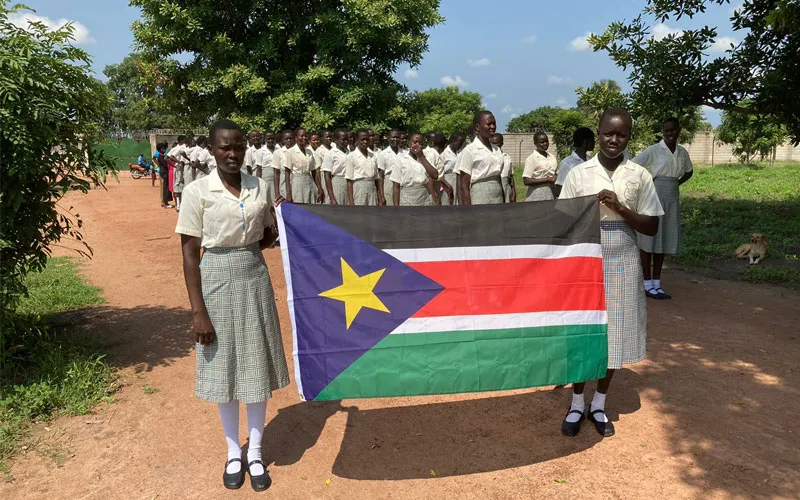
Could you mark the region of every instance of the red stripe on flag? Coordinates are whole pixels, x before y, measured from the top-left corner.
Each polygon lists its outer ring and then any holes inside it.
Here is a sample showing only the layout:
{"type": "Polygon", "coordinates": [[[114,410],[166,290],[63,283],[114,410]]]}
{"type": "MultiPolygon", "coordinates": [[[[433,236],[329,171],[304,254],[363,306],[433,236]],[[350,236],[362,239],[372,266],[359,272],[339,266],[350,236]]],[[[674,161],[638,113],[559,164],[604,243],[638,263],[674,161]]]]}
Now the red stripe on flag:
{"type": "Polygon", "coordinates": [[[586,257],[574,257],[558,259],[524,259],[427,262],[405,263],[410,267],[446,287],[443,291],[416,313],[413,317],[457,316],[533,312],[583,310],[605,310],[602,262],[600,258],[586,257]]]}

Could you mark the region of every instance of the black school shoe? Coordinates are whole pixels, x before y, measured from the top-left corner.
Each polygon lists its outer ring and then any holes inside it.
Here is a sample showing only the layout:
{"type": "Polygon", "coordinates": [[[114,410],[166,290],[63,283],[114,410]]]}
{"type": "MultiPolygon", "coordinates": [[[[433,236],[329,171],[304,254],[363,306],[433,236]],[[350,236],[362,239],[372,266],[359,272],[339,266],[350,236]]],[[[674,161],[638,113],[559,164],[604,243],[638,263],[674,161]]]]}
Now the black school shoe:
{"type": "Polygon", "coordinates": [[[271,485],[272,481],[266,468],[261,460],[254,460],[248,463],[248,473],[250,473],[251,483],[252,489],[257,492],[266,491],[271,485]],[[254,464],[260,464],[264,470],[263,474],[254,476],[250,471],[250,467],[254,464]]]}
{"type": "Polygon", "coordinates": [[[584,412],[577,410],[568,410],[567,416],[573,413],[577,413],[581,415],[577,422],[569,422],[565,419],[562,423],[561,430],[563,435],[570,437],[574,437],[579,433],[580,429],[582,423],[585,418],[584,412]]]}
{"type": "Polygon", "coordinates": [[[223,481],[225,488],[234,490],[240,488],[244,484],[245,478],[245,472],[241,458],[234,458],[227,461],[225,465],[225,471],[223,475],[223,481]],[[242,466],[239,472],[231,474],[227,473],[227,466],[233,462],[239,462],[242,466]]]}
{"type": "Polygon", "coordinates": [[[594,423],[597,430],[600,435],[604,437],[610,437],[615,434],[615,430],[613,425],[610,420],[606,422],[602,422],[595,419],[594,415],[597,413],[601,413],[605,414],[604,410],[598,409],[589,413],[587,418],[594,423]]]}

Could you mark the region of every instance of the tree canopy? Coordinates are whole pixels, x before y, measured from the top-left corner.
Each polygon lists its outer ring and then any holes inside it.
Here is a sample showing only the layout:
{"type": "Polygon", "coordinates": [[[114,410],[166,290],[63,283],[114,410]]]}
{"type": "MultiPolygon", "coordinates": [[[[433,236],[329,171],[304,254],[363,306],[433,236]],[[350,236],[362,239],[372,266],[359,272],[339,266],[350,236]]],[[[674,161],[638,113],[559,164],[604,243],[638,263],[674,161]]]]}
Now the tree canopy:
{"type": "Polygon", "coordinates": [[[132,24],[136,44],[147,60],[170,63],[158,65],[169,91],[180,97],[180,103],[191,116],[208,119],[217,116],[229,116],[245,125],[275,129],[303,125],[310,128],[328,127],[343,124],[383,129],[403,121],[405,112],[400,105],[399,95],[406,89],[393,78],[400,63],[418,66],[428,46],[427,30],[444,21],[438,12],[439,0],[318,0],[309,2],[268,0],[230,2],[221,7],[218,2],[187,0],[131,0],[131,4],[142,9],[142,19],[132,24]],[[184,63],[173,59],[180,54],[184,63]]]}
{"type": "Polygon", "coordinates": [[[509,132],[523,132],[546,131],[552,133],[556,143],[559,157],[563,158],[571,154],[574,131],[578,128],[585,127],[596,129],[596,120],[594,120],[578,109],[565,109],[547,106],[538,108],[512,119],[506,127],[509,132]]]}
{"type": "Polygon", "coordinates": [[[467,133],[476,112],[480,111],[482,107],[482,98],[479,93],[463,91],[456,87],[449,87],[445,88],[435,88],[413,93],[409,97],[406,104],[408,116],[405,125],[408,129],[423,132],[441,132],[449,135],[455,132],[467,133]]]}
{"type": "Polygon", "coordinates": [[[730,46],[723,56],[709,57],[709,50],[719,36],[715,27],[704,26],[667,35],[663,38],[654,38],[648,18],[660,22],[686,17],[693,18],[705,12],[708,6],[729,4],[729,0],[649,0],[643,13],[628,23],[615,21],[601,34],[589,38],[595,51],[605,50],[618,66],[630,71],[633,107],[651,116],[665,115],[703,105],[732,113],[756,115],[773,123],[785,125],[795,143],[800,142],[800,102],[795,98],[800,89],[800,2],[789,0],[745,0],[731,15],[731,28],[742,40],[730,46]]]}
{"type": "MultiPolygon", "coordinates": [[[[769,156],[777,146],[783,143],[787,136],[785,127],[754,115],[724,111],[722,115],[722,122],[717,131],[717,138],[720,142],[731,144],[733,153],[742,163],[751,163],[757,155],[763,160],[769,156]]],[[[750,103],[746,102],[742,104],[746,106],[750,103]]]]}
{"type": "Polygon", "coordinates": [[[132,53],[127,56],[118,64],[107,65],[103,72],[107,79],[106,85],[114,99],[112,103],[109,132],[115,135],[126,135],[134,131],[145,131],[157,128],[186,128],[196,124],[189,123],[187,118],[180,116],[180,109],[172,110],[161,92],[157,73],[151,70],[152,66],[144,62],[140,54],[132,53]]]}
{"type": "Polygon", "coordinates": [[[51,31],[41,22],[32,23],[25,29],[15,26],[7,18],[20,7],[7,8],[7,0],[0,0],[0,153],[2,169],[2,210],[0,214],[0,307],[0,362],[5,354],[8,340],[16,327],[8,314],[14,311],[18,298],[25,293],[24,277],[28,272],[43,269],[52,246],[66,236],[81,241],[79,218],[58,201],[70,190],[88,191],[91,187],[102,185],[111,162],[94,152],[90,144],[99,137],[101,119],[109,112],[110,97],[102,83],[92,77],[87,53],[71,45],[72,24],[51,31]]]}

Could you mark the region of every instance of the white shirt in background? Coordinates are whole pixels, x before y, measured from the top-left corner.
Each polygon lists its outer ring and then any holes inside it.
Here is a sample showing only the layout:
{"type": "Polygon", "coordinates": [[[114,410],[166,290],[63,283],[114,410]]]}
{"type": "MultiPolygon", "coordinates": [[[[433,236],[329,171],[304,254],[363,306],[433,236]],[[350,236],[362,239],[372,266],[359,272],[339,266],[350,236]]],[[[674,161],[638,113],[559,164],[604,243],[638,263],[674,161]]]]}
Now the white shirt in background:
{"type": "Polygon", "coordinates": [[[450,174],[455,173],[455,169],[457,165],[458,157],[457,153],[453,152],[449,144],[444,150],[441,155],[443,161],[444,171],[445,174],[450,174]]]}
{"type": "Polygon", "coordinates": [[[388,178],[399,163],[402,152],[395,153],[390,146],[378,153],[377,158],[377,163],[378,169],[384,171],[384,176],[388,178]]]}
{"type": "Polygon", "coordinates": [[[571,155],[563,159],[560,164],[558,169],[557,176],[555,184],[559,185],[563,185],[567,175],[574,167],[583,163],[588,160],[581,158],[574,150],[571,155]]]}
{"type": "Polygon", "coordinates": [[[443,180],[445,170],[444,169],[444,163],[439,152],[435,149],[431,147],[426,147],[423,151],[424,156],[428,161],[436,170],[438,174],[438,180],[443,180]]]}
{"type": "Polygon", "coordinates": [[[503,166],[503,159],[502,152],[495,144],[490,144],[491,149],[487,148],[480,140],[476,138],[460,153],[458,164],[458,172],[471,175],[471,183],[497,176],[501,174],[503,166]]]}
{"type": "Polygon", "coordinates": [[[676,145],[675,154],[671,151],[663,140],[658,143],[650,146],[636,156],[633,160],[636,163],[651,171],[653,177],[665,177],[678,179],[694,169],[687,150],[680,145],[676,145]]]}
{"type": "MultiPolygon", "coordinates": [[[[329,152],[331,150],[325,146],[320,144],[314,152],[315,157],[315,161],[318,166],[322,166],[325,158],[329,152]]],[[[335,147],[332,143],[331,148],[335,147]]]]}
{"type": "Polygon", "coordinates": [[[552,153],[545,156],[537,151],[534,151],[526,160],[523,175],[524,178],[537,179],[541,179],[555,175],[558,165],[556,157],[552,153]]]}
{"type": "Polygon", "coordinates": [[[243,247],[258,242],[263,238],[265,229],[275,224],[269,210],[272,203],[266,197],[267,190],[265,181],[250,175],[242,175],[241,193],[238,198],[225,188],[219,176],[218,171],[214,170],[210,175],[191,183],[184,188],[181,207],[175,233],[201,238],[201,247],[206,248],[230,248],[243,247]]]}
{"type": "MultiPolygon", "coordinates": [[[[657,216],[664,215],[664,211],[657,196],[651,175],[647,170],[632,161],[624,160],[616,169],[611,178],[596,156],[586,162],[573,168],[567,176],[560,195],[560,199],[594,195],[605,189],[615,192],[621,204],[639,214],[649,216],[657,216]]],[[[621,216],[601,203],[600,208],[600,215],[601,221],[615,221],[624,220],[621,216]]]]}
{"type": "Polygon", "coordinates": [[[286,152],[285,157],[286,162],[283,166],[284,169],[289,168],[293,174],[309,174],[318,167],[315,162],[313,150],[308,146],[306,146],[304,151],[300,149],[299,145],[296,144],[286,152]]]}
{"type": "Polygon", "coordinates": [[[330,172],[332,177],[345,176],[346,160],[349,155],[354,153],[346,153],[342,151],[333,143],[331,149],[326,153],[322,162],[322,166],[321,168],[323,172],[330,172]]]}
{"type": "Polygon", "coordinates": [[[503,159],[503,166],[501,172],[501,178],[508,178],[513,177],[512,161],[510,156],[504,152],[502,153],[503,159]]]}
{"type": "MultiPolygon", "coordinates": [[[[374,153],[368,151],[366,157],[360,150],[356,150],[346,155],[345,166],[345,179],[355,181],[363,179],[372,180],[378,179],[378,168],[374,153]]],[[[334,154],[334,150],[330,150],[329,157],[334,154]]]]}
{"type": "Polygon", "coordinates": [[[390,180],[397,183],[402,187],[409,187],[414,186],[427,185],[429,178],[423,165],[409,155],[402,155],[399,162],[392,171],[390,180]]]}

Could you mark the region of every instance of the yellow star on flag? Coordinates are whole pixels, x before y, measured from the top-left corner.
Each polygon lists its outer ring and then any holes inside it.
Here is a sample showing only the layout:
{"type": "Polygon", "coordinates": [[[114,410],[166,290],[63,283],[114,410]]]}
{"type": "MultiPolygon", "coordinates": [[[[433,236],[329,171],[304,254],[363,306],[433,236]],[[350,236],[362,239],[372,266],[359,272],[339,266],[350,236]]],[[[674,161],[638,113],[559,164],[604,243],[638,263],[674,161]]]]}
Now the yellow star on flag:
{"type": "Polygon", "coordinates": [[[390,312],[373,291],[386,268],[360,277],[342,257],[341,259],[342,285],[319,294],[320,296],[344,302],[345,304],[346,325],[348,330],[362,308],[368,308],[388,313],[390,312]]]}

